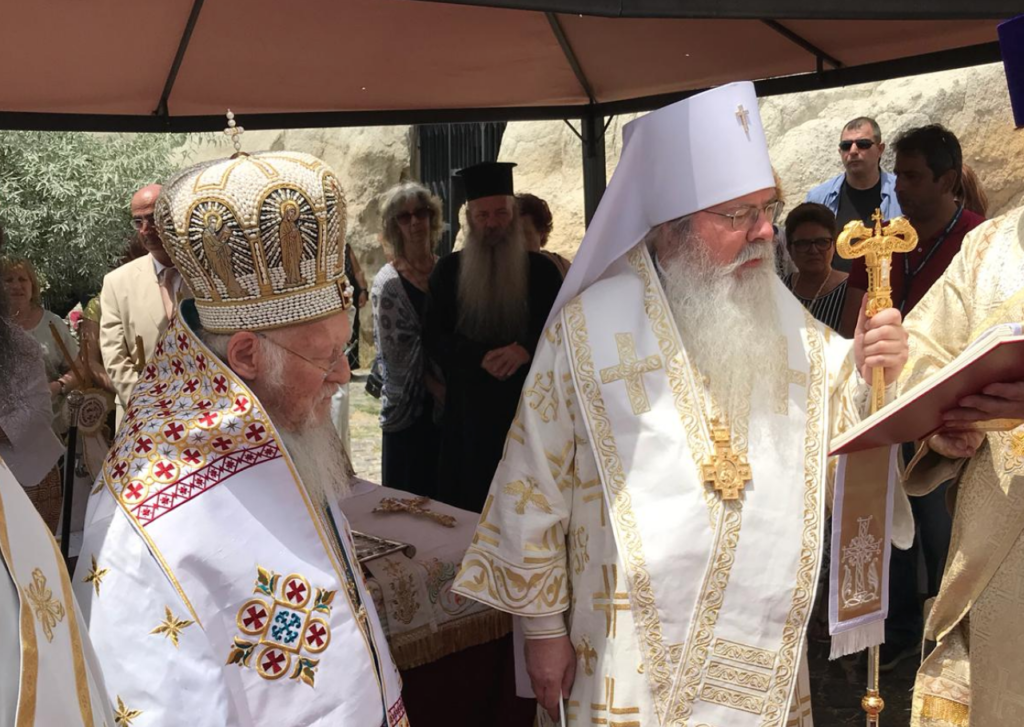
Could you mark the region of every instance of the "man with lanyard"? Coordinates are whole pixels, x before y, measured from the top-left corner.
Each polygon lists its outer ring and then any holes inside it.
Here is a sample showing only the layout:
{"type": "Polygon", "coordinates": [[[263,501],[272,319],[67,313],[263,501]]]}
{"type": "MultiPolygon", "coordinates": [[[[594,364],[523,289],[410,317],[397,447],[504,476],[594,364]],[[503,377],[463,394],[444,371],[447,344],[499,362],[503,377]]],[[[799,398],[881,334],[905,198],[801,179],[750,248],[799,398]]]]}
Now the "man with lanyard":
{"type": "MultiPolygon", "coordinates": [[[[876,121],[868,117],[857,117],[844,126],[839,144],[839,151],[845,172],[809,190],[805,201],[824,204],[836,215],[838,229],[842,229],[849,221],[860,220],[869,226],[875,209],[880,209],[884,220],[900,216],[901,212],[894,190],[895,176],[881,170],[880,161],[886,146],[882,141],[881,131],[876,121]]],[[[850,270],[850,261],[834,255],[832,268],[845,271],[850,270]]]]}
{"type": "MultiPolygon", "coordinates": [[[[892,299],[905,317],[910,312],[943,273],[960,250],[965,235],[984,221],[983,217],[964,208],[955,198],[962,171],[962,151],[956,136],[939,124],[906,130],[895,142],[896,193],[902,211],[918,233],[919,246],[894,263],[891,275],[892,299]]],[[[946,484],[925,496],[911,500],[917,534],[914,546],[905,551],[893,548],[890,572],[890,608],[886,626],[886,640],[881,649],[881,667],[883,671],[891,670],[903,659],[918,652],[923,629],[923,617],[917,593],[918,548],[922,549],[927,575],[927,596],[937,594],[950,542],[951,517],[945,503],[946,484]]],[[[867,289],[867,271],[862,257],[853,262],[848,285],[867,289]]]]}

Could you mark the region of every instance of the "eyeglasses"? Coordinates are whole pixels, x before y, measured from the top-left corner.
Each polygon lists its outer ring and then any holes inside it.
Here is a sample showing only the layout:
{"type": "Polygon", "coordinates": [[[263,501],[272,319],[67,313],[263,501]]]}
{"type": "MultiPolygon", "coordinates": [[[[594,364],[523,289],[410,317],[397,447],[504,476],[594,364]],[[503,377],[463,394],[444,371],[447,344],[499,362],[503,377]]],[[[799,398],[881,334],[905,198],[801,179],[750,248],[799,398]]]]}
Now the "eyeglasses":
{"type": "Polygon", "coordinates": [[[132,217],[131,224],[134,229],[138,231],[143,228],[144,224],[151,228],[155,228],[155,221],[153,213],[146,216],[132,217]]]}
{"type": "Polygon", "coordinates": [[[795,251],[806,252],[813,246],[820,251],[825,251],[831,247],[833,243],[833,238],[829,237],[820,237],[816,238],[810,238],[793,240],[788,243],[795,251]]]}
{"type": "Polygon", "coordinates": [[[321,371],[325,379],[336,370],[338,366],[343,360],[347,360],[347,357],[352,347],[348,346],[326,366],[325,366],[314,361],[286,346],[275,341],[264,334],[257,332],[254,334],[259,338],[267,341],[273,345],[297,357],[317,369],[321,371]]]}
{"type": "Polygon", "coordinates": [[[701,210],[707,213],[731,219],[732,229],[748,231],[758,222],[762,214],[774,224],[782,205],[781,200],[772,200],[762,207],[754,206],[744,206],[731,213],[724,213],[711,210],[701,210]]]}
{"type": "Polygon", "coordinates": [[[410,224],[413,217],[421,222],[432,217],[433,211],[427,207],[421,207],[411,212],[405,211],[396,215],[396,219],[399,224],[404,226],[410,224]]]}
{"type": "Polygon", "coordinates": [[[867,150],[877,143],[873,139],[863,138],[853,140],[842,140],[839,144],[839,149],[843,152],[849,152],[855,143],[859,150],[867,150]]]}

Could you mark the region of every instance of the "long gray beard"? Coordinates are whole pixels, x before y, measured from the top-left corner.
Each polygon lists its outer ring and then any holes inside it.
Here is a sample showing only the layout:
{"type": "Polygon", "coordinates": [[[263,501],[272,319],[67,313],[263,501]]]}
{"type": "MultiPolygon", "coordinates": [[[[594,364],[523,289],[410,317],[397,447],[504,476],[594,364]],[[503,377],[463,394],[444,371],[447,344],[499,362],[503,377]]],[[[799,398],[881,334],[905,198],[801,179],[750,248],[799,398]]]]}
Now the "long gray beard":
{"type": "Polygon", "coordinates": [[[680,232],[679,253],[661,264],[664,288],[687,354],[698,370],[708,381],[712,396],[729,421],[744,426],[751,412],[769,412],[774,404],[773,398],[788,369],[784,335],[778,317],[775,296],[774,250],[772,244],[760,243],[745,246],[732,264],[723,268],[709,259],[705,248],[690,230],[680,232]],[[743,263],[759,258],[764,261],[757,268],[736,272],[743,263]]]}
{"type": "Polygon", "coordinates": [[[329,417],[324,423],[296,432],[279,429],[279,433],[311,498],[321,503],[336,503],[348,496],[350,488],[347,463],[343,450],[343,445],[329,417]]]}
{"type": "Polygon", "coordinates": [[[520,223],[516,220],[507,230],[490,234],[497,236],[493,243],[473,228],[468,230],[460,264],[458,287],[459,316],[457,327],[462,334],[475,341],[495,345],[512,343],[524,335],[528,327],[529,305],[529,258],[523,241],[520,223]]]}

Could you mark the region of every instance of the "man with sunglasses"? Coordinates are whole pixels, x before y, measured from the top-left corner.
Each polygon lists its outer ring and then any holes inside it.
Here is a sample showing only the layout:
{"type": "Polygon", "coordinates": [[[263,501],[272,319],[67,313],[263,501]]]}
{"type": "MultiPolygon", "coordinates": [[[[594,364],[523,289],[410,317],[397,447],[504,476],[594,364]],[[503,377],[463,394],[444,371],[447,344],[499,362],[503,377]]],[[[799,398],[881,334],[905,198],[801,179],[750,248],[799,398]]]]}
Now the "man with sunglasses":
{"type": "Polygon", "coordinates": [[[99,344],[105,368],[115,388],[118,428],[138,375],[139,353],[136,342],[139,336],[142,340],[142,352],[147,360],[151,357],[158,341],[166,328],[176,302],[190,293],[159,238],[153,216],[155,202],[161,191],[161,185],[153,184],[140,188],[131,199],[131,220],[136,236],[149,254],[128,262],[105,276],[100,296],[101,311],[99,344]]]}
{"type": "MultiPolygon", "coordinates": [[[[895,176],[881,170],[880,161],[886,146],[881,140],[880,128],[874,119],[866,117],[857,117],[844,126],[839,144],[839,151],[845,172],[810,190],[805,201],[823,204],[836,214],[837,228],[841,230],[851,220],[860,220],[869,225],[876,209],[880,209],[885,220],[900,216],[901,212],[895,193],[895,176]]],[[[833,267],[845,271],[850,270],[850,262],[836,255],[833,260],[833,267]]]]}

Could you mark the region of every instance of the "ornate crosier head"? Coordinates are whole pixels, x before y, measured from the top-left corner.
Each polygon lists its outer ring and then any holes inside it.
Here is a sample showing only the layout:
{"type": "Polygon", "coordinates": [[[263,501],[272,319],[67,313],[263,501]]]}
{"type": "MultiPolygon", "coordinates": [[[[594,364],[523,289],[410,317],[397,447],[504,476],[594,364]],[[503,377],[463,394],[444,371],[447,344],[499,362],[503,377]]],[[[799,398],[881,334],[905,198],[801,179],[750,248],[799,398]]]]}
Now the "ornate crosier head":
{"type": "MultiPolygon", "coordinates": [[[[228,333],[240,330],[265,330],[321,319],[345,309],[351,304],[351,289],[344,274],[345,197],[335,174],[322,160],[306,154],[290,152],[264,152],[253,154],[239,153],[228,159],[203,163],[180,172],[165,184],[153,212],[163,244],[192,289],[202,326],[213,333],[228,333]]],[[[229,114],[228,132],[239,150],[239,128],[229,114]]]]}

